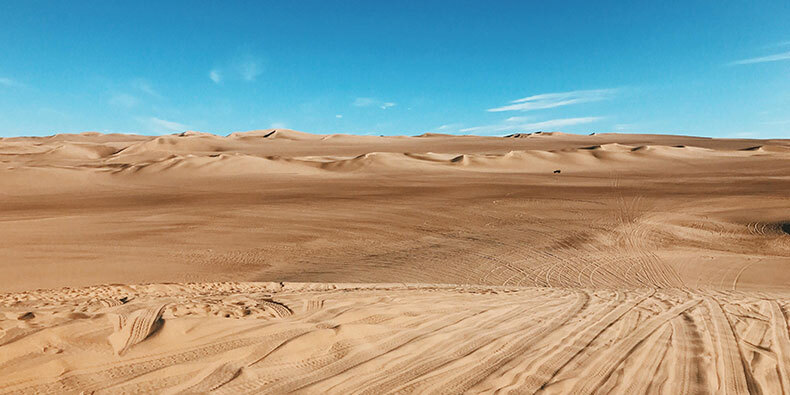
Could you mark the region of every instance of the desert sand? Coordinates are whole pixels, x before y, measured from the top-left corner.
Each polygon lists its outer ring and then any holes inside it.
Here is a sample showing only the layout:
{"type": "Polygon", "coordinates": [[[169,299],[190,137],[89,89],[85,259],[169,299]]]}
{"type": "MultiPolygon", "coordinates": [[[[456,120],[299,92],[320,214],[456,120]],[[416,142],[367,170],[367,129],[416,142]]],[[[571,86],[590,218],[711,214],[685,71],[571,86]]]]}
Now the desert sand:
{"type": "Polygon", "coordinates": [[[220,136],[198,132],[158,136],[87,133],[0,139],[0,373],[0,393],[127,392],[188,393],[480,393],[790,393],[790,140],[720,139],[665,135],[532,133],[500,137],[429,135],[389,137],[311,134],[288,130],[264,130],[220,136]]]}

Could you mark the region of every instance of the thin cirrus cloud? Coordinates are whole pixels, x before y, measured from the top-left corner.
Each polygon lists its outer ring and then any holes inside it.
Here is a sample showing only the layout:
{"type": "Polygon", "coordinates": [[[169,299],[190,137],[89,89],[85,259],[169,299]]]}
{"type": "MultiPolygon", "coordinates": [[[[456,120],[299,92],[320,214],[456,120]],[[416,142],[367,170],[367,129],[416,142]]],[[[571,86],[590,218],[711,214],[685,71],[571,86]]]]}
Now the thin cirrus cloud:
{"type": "Polygon", "coordinates": [[[453,123],[449,124],[445,124],[438,126],[440,127],[435,128],[435,130],[440,131],[451,131],[459,129],[462,125],[463,124],[457,123],[453,123]]]}
{"type": "Polygon", "coordinates": [[[351,104],[356,107],[378,107],[381,109],[387,109],[393,107],[397,105],[397,103],[391,102],[385,102],[374,98],[364,97],[359,97],[354,100],[355,101],[351,104]]]}
{"type": "Polygon", "coordinates": [[[762,63],[779,61],[790,60],[790,51],[766,56],[744,59],[740,60],[729,63],[729,65],[742,65],[762,63]]]}
{"type": "Polygon", "coordinates": [[[595,90],[579,90],[566,92],[548,93],[535,95],[511,101],[508,105],[489,109],[486,111],[493,112],[518,111],[529,111],[553,108],[574,104],[601,101],[610,99],[617,93],[617,89],[599,89],[595,90]]]}
{"type": "Polygon", "coordinates": [[[245,81],[254,81],[262,72],[260,65],[257,61],[246,61],[241,63],[238,67],[240,74],[245,81]]]}
{"type": "Polygon", "coordinates": [[[153,132],[178,132],[187,130],[189,127],[186,125],[176,122],[162,119],[155,117],[150,117],[146,118],[142,118],[137,120],[153,132]]]}
{"type": "Polygon", "coordinates": [[[788,41],[781,41],[772,43],[763,47],[764,48],[778,48],[788,46],[790,46],[790,40],[786,40],[788,41]]]}
{"type": "Polygon", "coordinates": [[[9,87],[22,87],[25,85],[23,84],[10,78],[4,77],[0,77],[0,85],[1,85],[9,87]]]}
{"type": "Polygon", "coordinates": [[[215,83],[219,84],[222,80],[222,73],[218,70],[214,69],[209,72],[209,78],[215,83]]]}
{"type": "Polygon", "coordinates": [[[536,122],[527,123],[515,122],[507,120],[497,124],[480,126],[460,129],[460,132],[471,132],[481,134],[491,134],[507,132],[529,132],[571,126],[575,125],[591,123],[599,121],[604,117],[578,117],[576,118],[562,118],[536,122]]]}
{"type": "Polygon", "coordinates": [[[127,94],[122,93],[114,95],[110,98],[109,103],[114,106],[129,108],[135,107],[140,101],[134,96],[127,94]]]}
{"type": "Polygon", "coordinates": [[[135,93],[131,94],[126,92],[118,92],[112,95],[109,100],[109,104],[116,107],[131,108],[146,104],[147,100],[152,98],[157,99],[163,99],[164,97],[153,87],[151,83],[144,79],[140,78],[130,81],[129,85],[135,93]]]}
{"type": "Polygon", "coordinates": [[[135,79],[131,84],[133,88],[140,91],[157,98],[162,98],[162,95],[156,90],[152,86],[149,82],[143,79],[135,79]]]}
{"type": "Polygon", "coordinates": [[[630,123],[624,123],[620,124],[614,124],[613,128],[618,131],[623,131],[634,130],[638,128],[639,126],[638,124],[630,123]]]}
{"type": "Polygon", "coordinates": [[[211,69],[207,74],[208,78],[216,84],[220,84],[223,80],[241,80],[247,82],[254,82],[263,72],[263,67],[261,63],[258,59],[250,57],[246,57],[242,59],[234,61],[224,67],[219,67],[211,69]]]}

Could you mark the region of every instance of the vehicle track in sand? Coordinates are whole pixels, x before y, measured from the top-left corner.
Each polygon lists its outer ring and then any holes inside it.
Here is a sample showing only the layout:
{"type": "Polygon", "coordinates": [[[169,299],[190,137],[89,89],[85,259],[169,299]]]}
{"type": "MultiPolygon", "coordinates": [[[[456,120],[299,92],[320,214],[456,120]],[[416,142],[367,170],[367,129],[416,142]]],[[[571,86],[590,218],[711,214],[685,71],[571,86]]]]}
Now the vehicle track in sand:
{"type": "Polygon", "coordinates": [[[790,343],[787,316],[790,295],[751,292],[711,291],[665,288],[614,291],[585,289],[441,285],[250,283],[213,283],[93,287],[0,295],[0,393],[105,391],[126,392],[313,393],[477,392],[530,393],[659,392],[764,393],[787,390],[790,343]],[[119,356],[107,339],[114,333],[112,315],[145,318],[131,345],[119,356]],[[261,313],[229,316],[214,313],[238,304],[254,306],[254,301],[263,302],[261,313]],[[158,329],[143,336],[158,315],[162,321],[158,329]],[[32,326],[36,331],[18,332],[32,326]]]}

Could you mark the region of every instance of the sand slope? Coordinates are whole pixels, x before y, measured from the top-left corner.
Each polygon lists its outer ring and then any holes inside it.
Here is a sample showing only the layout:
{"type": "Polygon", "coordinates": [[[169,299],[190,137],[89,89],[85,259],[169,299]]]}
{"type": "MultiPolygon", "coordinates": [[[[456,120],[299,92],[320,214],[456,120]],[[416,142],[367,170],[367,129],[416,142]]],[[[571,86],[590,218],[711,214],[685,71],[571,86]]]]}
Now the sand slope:
{"type": "Polygon", "coordinates": [[[0,291],[113,283],[209,281],[418,282],[531,286],[599,287],[681,287],[750,290],[783,290],[790,281],[790,242],[781,225],[790,222],[790,143],[786,140],[730,140],[675,136],[606,134],[589,136],[541,133],[511,137],[443,136],[399,137],[316,135],[286,130],[266,130],[219,136],[196,132],[154,137],[89,134],[0,139],[0,250],[0,291]]]}
{"type": "Polygon", "coordinates": [[[0,393],[129,392],[194,393],[215,392],[392,393],[790,393],[790,140],[712,139],[685,136],[539,133],[497,137],[426,135],[414,137],[315,135],[287,130],[263,130],[219,136],[195,131],[165,136],[105,135],[96,133],[0,139],[0,375],[0,393]]]}
{"type": "Polygon", "coordinates": [[[788,385],[790,342],[787,318],[788,296],[758,293],[642,289],[629,291],[465,286],[263,283],[214,283],[135,286],[123,285],[4,295],[0,363],[0,392],[195,392],[334,393],[447,392],[590,393],[596,390],[619,393],[771,393],[788,385]]]}

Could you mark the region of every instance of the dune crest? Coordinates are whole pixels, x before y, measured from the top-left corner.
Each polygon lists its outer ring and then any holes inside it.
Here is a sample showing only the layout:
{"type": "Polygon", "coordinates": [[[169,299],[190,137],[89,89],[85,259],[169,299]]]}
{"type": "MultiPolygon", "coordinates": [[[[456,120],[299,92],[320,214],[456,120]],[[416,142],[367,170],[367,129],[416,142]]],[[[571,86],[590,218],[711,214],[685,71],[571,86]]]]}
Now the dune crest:
{"type": "Polygon", "coordinates": [[[248,139],[257,138],[289,140],[297,141],[308,140],[319,140],[325,136],[307,133],[286,129],[267,129],[265,130],[259,130],[244,132],[235,132],[228,135],[227,137],[233,139],[248,139]]]}

